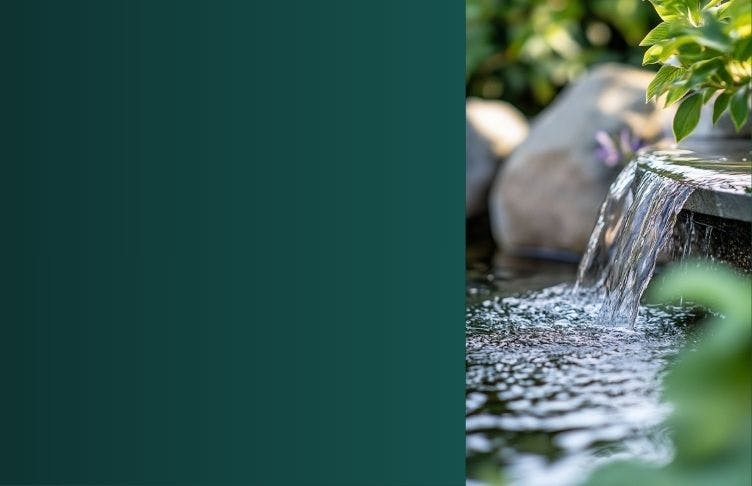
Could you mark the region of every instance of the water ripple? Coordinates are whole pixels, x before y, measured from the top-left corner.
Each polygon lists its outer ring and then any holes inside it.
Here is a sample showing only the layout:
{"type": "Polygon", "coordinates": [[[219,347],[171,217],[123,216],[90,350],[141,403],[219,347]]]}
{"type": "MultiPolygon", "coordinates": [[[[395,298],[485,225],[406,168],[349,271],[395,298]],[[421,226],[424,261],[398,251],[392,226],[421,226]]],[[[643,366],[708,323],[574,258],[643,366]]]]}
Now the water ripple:
{"type": "Polygon", "coordinates": [[[688,323],[697,319],[695,311],[679,308],[642,307],[633,330],[603,326],[595,323],[596,307],[584,292],[574,293],[571,284],[562,284],[539,291],[472,302],[468,305],[466,325],[466,419],[468,472],[472,478],[475,469],[491,463],[502,467],[515,484],[533,485],[544,484],[573,485],[598,463],[620,457],[638,457],[650,461],[668,461],[671,456],[671,446],[660,426],[671,406],[661,400],[660,381],[667,365],[690,335],[688,323]]]}

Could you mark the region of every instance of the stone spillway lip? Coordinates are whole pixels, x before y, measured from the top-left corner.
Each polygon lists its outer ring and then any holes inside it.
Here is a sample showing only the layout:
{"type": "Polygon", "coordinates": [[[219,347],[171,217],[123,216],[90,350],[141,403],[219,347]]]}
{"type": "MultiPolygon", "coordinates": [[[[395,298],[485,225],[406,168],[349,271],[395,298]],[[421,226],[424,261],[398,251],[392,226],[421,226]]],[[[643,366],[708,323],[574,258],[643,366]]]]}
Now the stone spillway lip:
{"type": "Polygon", "coordinates": [[[716,150],[715,154],[706,148],[701,151],[681,148],[665,149],[654,149],[641,152],[637,157],[636,181],[640,181],[641,175],[648,171],[694,187],[694,191],[685,204],[684,209],[698,213],[752,223],[752,149],[752,141],[744,141],[743,145],[729,143],[727,149],[716,150]]]}

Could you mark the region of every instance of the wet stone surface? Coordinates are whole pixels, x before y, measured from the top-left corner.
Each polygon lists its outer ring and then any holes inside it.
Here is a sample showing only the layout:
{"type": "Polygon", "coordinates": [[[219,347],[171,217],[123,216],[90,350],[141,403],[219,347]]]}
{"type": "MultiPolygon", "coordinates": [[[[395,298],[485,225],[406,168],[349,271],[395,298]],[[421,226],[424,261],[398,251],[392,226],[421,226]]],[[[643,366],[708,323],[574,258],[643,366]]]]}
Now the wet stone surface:
{"type": "Polygon", "coordinates": [[[744,222],[748,225],[752,220],[752,152],[752,144],[747,140],[734,143],[726,143],[721,155],[714,155],[710,148],[701,145],[694,150],[680,149],[647,151],[638,157],[638,180],[644,173],[653,173],[695,189],[683,207],[695,213],[744,222]]]}
{"type": "MultiPolygon", "coordinates": [[[[672,260],[680,260],[690,257],[702,257],[710,260],[728,263],[746,272],[752,272],[752,223],[691,212],[683,209],[679,214],[673,232],[669,254],[672,260]]],[[[750,210],[752,213],[752,201],[750,201],[750,210]]]]}

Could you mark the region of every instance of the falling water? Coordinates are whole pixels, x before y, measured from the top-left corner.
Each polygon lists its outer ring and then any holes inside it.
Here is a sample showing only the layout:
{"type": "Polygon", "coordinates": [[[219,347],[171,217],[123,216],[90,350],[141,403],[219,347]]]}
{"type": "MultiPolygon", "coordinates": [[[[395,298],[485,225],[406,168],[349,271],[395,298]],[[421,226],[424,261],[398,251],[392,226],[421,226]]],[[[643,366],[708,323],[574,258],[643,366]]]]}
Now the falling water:
{"type": "Polygon", "coordinates": [[[615,235],[620,231],[624,218],[624,213],[631,205],[633,200],[631,191],[636,171],[637,163],[634,159],[623,169],[611,186],[607,195],[601,207],[597,221],[589,240],[585,254],[579,266],[575,291],[579,290],[584,287],[595,288],[602,286],[609,262],[610,249],[613,243],[615,235]]]}
{"type": "MultiPolygon", "coordinates": [[[[603,204],[579,269],[574,292],[601,303],[597,321],[604,325],[633,326],[639,307],[639,302],[653,274],[659,254],[669,241],[679,213],[696,188],[739,193],[745,192],[744,184],[749,185],[749,164],[735,165],[714,163],[696,156],[691,151],[665,151],[644,155],[630,162],[613,183],[603,204]]],[[[708,239],[712,228],[703,232],[708,239]]],[[[687,250],[678,256],[685,256],[687,250]]]]}
{"type": "Polygon", "coordinates": [[[651,172],[646,172],[637,185],[633,201],[623,216],[624,222],[616,235],[609,264],[603,271],[603,276],[598,279],[603,282],[604,299],[598,318],[600,322],[632,326],[637,315],[640,299],[653,274],[659,252],[670,238],[677,215],[693,190],[691,186],[684,185],[651,172]]]}
{"type": "Polygon", "coordinates": [[[612,186],[603,205],[584,257],[578,271],[576,290],[587,290],[602,302],[598,318],[599,323],[632,326],[639,308],[639,301],[653,274],[659,252],[670,238],[677,215],[692,192],[692,187],[651,172],[644,172],[634,188],[637,163],[635,159],[624,169],[612,186]]]}

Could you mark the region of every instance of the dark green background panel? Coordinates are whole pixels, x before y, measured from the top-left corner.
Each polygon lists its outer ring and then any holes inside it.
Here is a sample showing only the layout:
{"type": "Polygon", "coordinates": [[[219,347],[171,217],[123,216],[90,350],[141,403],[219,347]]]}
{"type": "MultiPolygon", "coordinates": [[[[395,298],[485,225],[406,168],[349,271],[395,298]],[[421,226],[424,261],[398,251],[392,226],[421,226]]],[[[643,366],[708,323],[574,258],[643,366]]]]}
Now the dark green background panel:
{"type": "Polygon", "coordinates": [[[179,484],[462,484],[464,459],[463,406],[464,3],[407,2],[105,1],[20,0],[0,2],[1,103],[0,216],[3,227],[0,288],[0,483],[179,484]]]}

